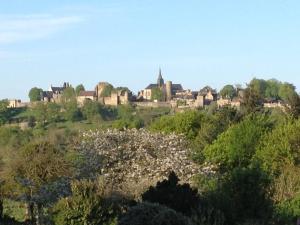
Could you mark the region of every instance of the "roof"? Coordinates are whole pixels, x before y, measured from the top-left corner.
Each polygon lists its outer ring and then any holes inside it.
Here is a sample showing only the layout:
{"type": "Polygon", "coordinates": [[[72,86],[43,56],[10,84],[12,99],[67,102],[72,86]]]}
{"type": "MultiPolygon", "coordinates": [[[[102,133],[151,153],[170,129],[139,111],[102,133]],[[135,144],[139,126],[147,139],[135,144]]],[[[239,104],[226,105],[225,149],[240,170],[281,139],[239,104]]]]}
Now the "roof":
{"type": "Polygon", "coordinates": [[[59,93],[64,91],[65,88],[63,87],[52,87],[49,89],[53,90],[51,91],[55,93],[59,92],[59,93]]]}
{"type": "Polygon", "coordinates": [[[42,93],[42,97],[45,98],[52,98],[53,96],[53,92],[51,91],[43,91],[42,93]]]}
{"type": "Polygon", "coordinates": [[[172,84],[172,90],[179,91],[179,90],[183,90],[183,88],[181,84],[172,84]]]}
{"type": "Polygon", "coordinates": [[[213,89],[209,86],[207,86],[203,88],[199,91],[200,96],[201,95],[207,95],[210,91],[213,95],[217,95],[217,91],[213,89]]]}
{"type": "Polygon", "coordinates": [[[144,89],[153,89],[158,87],[158,85],[156,84],[150,84],[144,89]]]}
{"type": "Polygon", "coordinates": [[[79,95],[77,96],[84,96],[88,97],[92,96],[95,97],[96,96],[96,92],[94,91],[80,91],[79,95]]]}

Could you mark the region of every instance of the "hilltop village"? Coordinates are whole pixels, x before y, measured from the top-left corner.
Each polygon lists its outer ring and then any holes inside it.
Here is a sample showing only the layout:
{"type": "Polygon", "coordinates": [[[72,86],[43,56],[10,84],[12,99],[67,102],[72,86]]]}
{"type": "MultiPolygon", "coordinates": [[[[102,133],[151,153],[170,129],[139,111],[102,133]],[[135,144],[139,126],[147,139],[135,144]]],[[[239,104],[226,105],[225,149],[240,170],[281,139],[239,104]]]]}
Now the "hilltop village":
{"type": "MultiPolygon", "coordinates": [[[[76,95],[77,102],[79,106],[83,106],[85,101],[97,101],[104,105],[111,106],[125,105],[128,104],[144,107],[164,107],[184,109],[185,108],[202,108],[215,103],[218,107],[230,106],[239,109],[243,100],[244,93],[244,89],[236,87],[234,96],[223,96],[215,89],[209,86],[206,86],[197,91],[193,91],[189,89],[184,89],[181,84],[175,84],[171,81],[165,81],[163,77],[161,69],[159,69],[158,77],[156,82],[150,84],[143,89],[139,91],[137,95],[136,95],[126,87],[119,87],[115,88],[113,85],[107,82],[100,82],[95,86],[94,90],[85,90],[82,85],[82,89],[76,95]]],[[[62,97],[65,90],[73,87],[66,81],[62,86],[56,87],[51,85],[48,91],[42,90],[40,92],[40,101],[45,102],[50,102],[59,103],[62,101],[62,97]]],[[[279,100],[270,99],[266,99],[263,105],[268,108],[284,107],[283,102],[279,100]]],[[[14,99],[9,101],[9,108],[18,108],[30,106],[32,103],[24,103],[19,100],[14,99]]]]}

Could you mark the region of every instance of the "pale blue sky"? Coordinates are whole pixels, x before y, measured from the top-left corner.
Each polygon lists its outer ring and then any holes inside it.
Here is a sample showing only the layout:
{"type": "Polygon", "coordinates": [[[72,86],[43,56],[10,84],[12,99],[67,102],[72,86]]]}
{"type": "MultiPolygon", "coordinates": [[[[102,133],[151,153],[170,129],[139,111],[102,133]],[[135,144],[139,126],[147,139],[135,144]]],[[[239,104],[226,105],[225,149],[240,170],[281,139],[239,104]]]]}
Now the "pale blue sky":
{"type": "Polygon", "coordinates": [[[93,89],[98,81],[107,81],[116,86],[127,86],[136,92],[156,80],[159,66],[161,66],[165,80],[172,80],[176,83],[182,83],[184,88],[197,90],[206,85],[219,88],[228,83],[237,84],[244,84],[254,77],[267,79],[272,78],[293,83],[300,89],[300,0],[150,0],[51,0],[47,1],[35,0],[0,0],[0,98],[20,98],[26,101],[28,91],[31,87],[36,86],[46,89],[52,84],[59,85],[64,81],[68,81],[75,86],[81,82],[89,89],[93,89]]]}

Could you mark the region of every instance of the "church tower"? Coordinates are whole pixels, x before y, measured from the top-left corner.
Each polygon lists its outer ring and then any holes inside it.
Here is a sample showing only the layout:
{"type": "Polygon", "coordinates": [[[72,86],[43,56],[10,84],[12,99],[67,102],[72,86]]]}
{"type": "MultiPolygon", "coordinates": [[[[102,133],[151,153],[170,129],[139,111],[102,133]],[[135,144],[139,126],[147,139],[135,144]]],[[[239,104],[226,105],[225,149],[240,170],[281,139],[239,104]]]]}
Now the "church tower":
{"type": "Polygon", "coordinates": [[[158,87],[163,87],[164,83],[164,79],[162,77],[162,73],[160,68],[159,70],[159,74],[157,82],[158,87]]]}

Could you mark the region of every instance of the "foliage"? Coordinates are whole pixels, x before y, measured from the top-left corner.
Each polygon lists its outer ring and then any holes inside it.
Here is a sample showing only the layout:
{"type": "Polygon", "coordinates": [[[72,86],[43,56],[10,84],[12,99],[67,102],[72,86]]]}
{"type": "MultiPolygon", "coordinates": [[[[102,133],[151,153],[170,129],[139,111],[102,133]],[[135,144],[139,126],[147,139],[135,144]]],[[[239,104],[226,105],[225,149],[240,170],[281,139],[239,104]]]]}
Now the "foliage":
{"type": "Polygon", "coordinates": [[[118,225],[142,225],[140,224],[147,225],[191,225],[187,218],[178,213],[173,210],[161,205],[149,203],[141,203],[136,206],[131,208],[125,215],[121,217],[118,223],[118,225]]]}
{"type": "Polygon", "coordinates": [[[287,101],[297,94],[295,90],[295,86],[293,84],[287,83],[283,83],[280,87],[278,95],[279,95],[280,99],[284,100],[282,101],[287,101]]]}
{"type": "Polygon", "coordinates": [[[0,127],[0,147],[16,148],[22,146],[30,141],[32,137],[32,134],[30,130],[22,130],[18,127],[0,127]]]}
{"type": "Polygon", "coordinates": [[[242,101],[241,108],[244,113],[244,114],[248,114],[258,112],[256,111],[261,111],[263,106],[263,97],[262,92],[261,85],[259,85],[255,86],[257,82],[253,82],[255,83],[250,83],[248,86],[244,91],[244,95],[242,101]]]}
{"type": "Polygon", "coordinates": [[[11,155],[4,168],[4,178],[6,190],[10,190],[8,195],[17,197],[26,202],[29,207],[31,217],[32,219],[34,214],[33,207],[34,203],[36,206],[38,218],[42,216],[42,207],[55,201],[60,195],[64,195],[68,188],[65,185],[66,183],[64,178],[71,175],[70,164],[66,161],[63,151],[53,144],[43,140],[27,144],[18,151],[11,155]]]}
{"type": "Polygon", "coordinates": [[[114,87],[110,84],[109,84],[105,85],[105,86],[102,92],[101,93],[101,97],[108,97],[112,95],[110,94],[114,91],[114,87]]]}
{"type": "Polygon", "coordinates": [[[61,97],[61,101],[65,104],[65,103],[70,102],[76,101],[76,93],[73,87],[68,87],[66,88],[65,88],[63,92],[61,97]]]}
{"type": "Polygon", "coordinates": [[[204,149],[204,153],[205,161],[215,164],[220,166],[221,169],[226,171],[238,166],[238,167],[242,167],[246,166],[250,164],[254,154],[259,141],[265,132],[269,129],[270,125],[266,117],[262,116],[249,116],[240,123],[232,126],[226,131],[219,136],[217,140],[213,142],[213,144],[208,146],[204,149]]]}
{"type": "Polygon", "coordinates": [[[220,95],[223,97],[221,98],[228,99],[232,99],[237,96],[237,92],[233,85],[227,85],[225,86],[224,86],[220,92],[220,95]]]}
{"type": "Polygon", "coordinates": [[[79,95],[81,91],[85,91],[85,88],[83,84],[78,84],[80,85],[76,86],[75,91],[77,97],[79,95]]]}
{"type": "Polygon", "coordinates": [[[179,180],[175,173],[171,172],[169,175],[168,179],[157,183],[156,187],[150,187],[149,190],[142,194],[142,200],[147,202],[158,203],[166,206],[172,209],[185,215],[190,215],[193,209],[197,207],[199,203],[199,198],[197,190],[191,188],[189,184],[178,184],[179,180]]]}
{"type": "Polygon", "coordinates": [[[161,89],[157,87],[158,88],[154,88],[150,91],[152,92],[151,95],[151,100],[153,101],[155,100],[160,101],[164,101],[164,94],[162,90],[161,89]]]}
{"type": "Polygon", "coordinates": [[[3,123],[7,122],[7,117],[8,111],[7,106],[8,108],[8,101],[6,100],[1,100],[0,103],[0,125],[5,124],[3,123]]]}
{"type": "Polygon", "coordinates": [[[117,111],[118,115],[117,118],[118,118],[113,124],[113,128],[120,129],[127,128],[129,129],[136,128],[138,129],[143,127],[144,126],[144,122],[136,113],[134,108],[130,105],[120,105],[122,106],[118,106],[117,111]]]}
{"type": "Polygon", "coordinates": [[[84,119],[88,119],[86,120],[91,121],[95,120],[98,121],[101,119],[101,113],[102,107],[99,102],[95,102],[88,100],[86,100],[81,110],[82,110],[82,114],[84,119]]]}
{"type": "Polygon", "coordinates": [[[28,95],[31,102],[41,101],[41,97],[43,90],[40,88],[35,87],[33,88],[29,91],[29,95],[28,95]]]}
{"type": "Polygon", "coordinates": [[[111,201],[105,198],[104,189],[101,183],[87,180],[83,180],[81,181],[73,181],[71,187],[72,191],[72,195],[70,197],[61,199],[55,206],[53,210],[54,212],[54,218],[55,224],[60,225],[67,225],[71,224],[76,225],[98,225],[100,224],[107,225],[111,224],[118,215],[120,213],[118,207],[114,206],[111,201]]]}
{"type": "Polygon", "coordinates": [[[300,142],[299,138],[300,134],[300,120],[294,121],[296,122],[291,121],[286,124],[277,127],[271,132],[267,134],[263,137],[261,143],[257,147],[257,151],[255,159],[259,161],[264,169],[268,172],[273,175],[279,175],[280,173],[286,165],[291,165],[300,166],[300,154],[299,150],[300,142]]]}
{"type": "Polygon", "coordinates": [[[188,138],[193,139],[197,135],[198,131],[201,126],[201,121],[203,117],[203,114],[197,111],[193,111],[192,110],[181,113],[178,113],[174,115],[169,115],[163,116],[161,117],[151,124],[150,129],[150,130],[155,131],[168,133],[172,133],[174,132],[178,134],[183,134],[187,136],[188,138]]]}
{"type": "Polygon", "coordinates": [[[79,121],[82,117],[81,111],[79,109],[76,101],[70,101],[65,103],[64,108],[65,109],[64,116],[65,120],[75,122],[75,121],[79,121]]]}
{"type": "Polygon", "coordinates": [[[221,133],[228,129],[228,127],[238,122],[241,118],[240,114],[236,109],[228,107],[224,107],[214,112],[215,113],[211,115],[204,115],[201,121],[201,126],[199,130],[197,135],[193,141],[192,145],[193,149],[193,159],[199,162],[203,161],[203,151],[205,147],[213,143],[221,133]]]}
{"type": "Polygon", "coordinates": [[[297,219],[299,219],[300,217],[300,194],[299,194],[292,199],[280,202],[277,206],[276,208],[276,212],[278,216],[279,224],[289,225],[290,224],[296,224],[297,219]]]}

